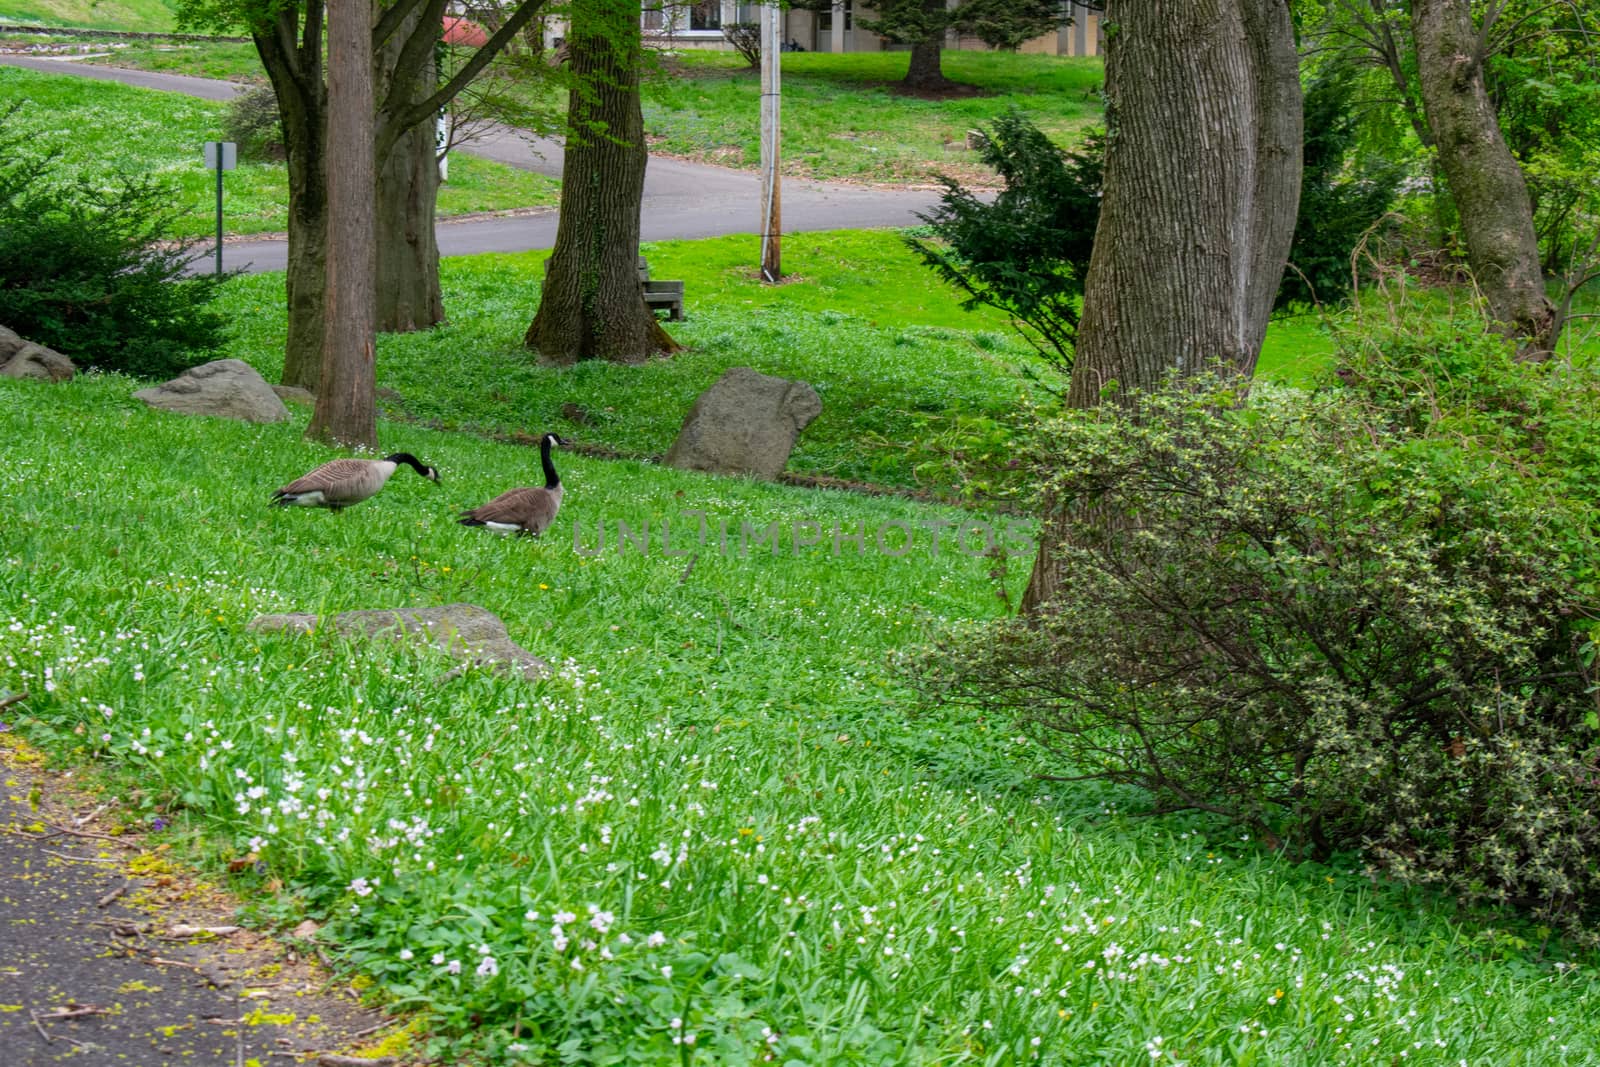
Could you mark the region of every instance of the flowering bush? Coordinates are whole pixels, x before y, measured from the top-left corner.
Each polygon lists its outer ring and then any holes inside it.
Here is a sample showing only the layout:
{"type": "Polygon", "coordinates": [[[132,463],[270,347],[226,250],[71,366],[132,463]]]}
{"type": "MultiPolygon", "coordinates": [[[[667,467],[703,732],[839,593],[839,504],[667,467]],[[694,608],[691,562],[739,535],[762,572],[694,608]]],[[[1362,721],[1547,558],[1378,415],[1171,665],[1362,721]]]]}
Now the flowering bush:
{"type": "Polygon", "coordinates": [[[950,640],[920,664],[919,680],[937,696],[1008,709],[1023,730],[1061,756],[1065,775],[1137,784],[1153,791],[1161,807],[1217,811],[1317,855],[1356,847],[1400,879],[1443,885],[1467,899],[1513,903],[1574,929],[1600,918],[1600,727],[1592,683],[1596,510],[1573,485],[1598,465],[1591,420],[1600,381],[1590,370],[1516,364],[1510,349],[1470,318],[1415,337],[1399,326],[1346,340],[1340,385],[1309,395],[1256,388],[1247,405],[1233,383],[1211,376],[1066,417],[1047,428],[1039,472],[1066,509],[1062,590],[1041,616],[998,623],[980,640],[950,640]]]}

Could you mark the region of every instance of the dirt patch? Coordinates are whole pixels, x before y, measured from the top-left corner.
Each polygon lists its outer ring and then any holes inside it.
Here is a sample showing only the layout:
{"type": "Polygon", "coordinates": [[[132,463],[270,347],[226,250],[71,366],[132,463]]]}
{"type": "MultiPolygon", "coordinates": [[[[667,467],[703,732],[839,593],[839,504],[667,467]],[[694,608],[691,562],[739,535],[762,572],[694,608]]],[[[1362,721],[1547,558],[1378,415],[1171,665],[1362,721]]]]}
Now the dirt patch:
{"type": "Polygon", "coordinates": [[[973,85],[951,81],[935,87],[923,88],[909,86],[901,80],[896,82],[868,83],[871,87],[883,89],[892,94],[922,100],[936,102],[982,98],[998,95],[995,91],[973,85]]]}

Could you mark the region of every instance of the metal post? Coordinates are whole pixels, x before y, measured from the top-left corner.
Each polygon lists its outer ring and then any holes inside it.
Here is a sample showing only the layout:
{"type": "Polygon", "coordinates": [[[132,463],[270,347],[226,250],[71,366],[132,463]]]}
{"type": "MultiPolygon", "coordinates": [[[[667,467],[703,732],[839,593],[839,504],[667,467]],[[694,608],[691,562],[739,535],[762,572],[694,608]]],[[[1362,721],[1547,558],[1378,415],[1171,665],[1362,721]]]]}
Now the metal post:
{"type": "Polygon", "coordinates": [[[779,169],[780,147],[780,61],[782,40],[781,23],[783,12],[773,3],[764,3],[761,9],[760,24],[761,50],[761,160],[762,180],[761,273],[765,282],[776,283],[781,276],[781,202],[779,169]]]}
{"type": "Polygon", "coordinates": [[[216,261],[215,273],[220,276],[223,272],[223,187],[224,153],[219,144],[216,154],[216,194],[217,216],[216,261]]]}

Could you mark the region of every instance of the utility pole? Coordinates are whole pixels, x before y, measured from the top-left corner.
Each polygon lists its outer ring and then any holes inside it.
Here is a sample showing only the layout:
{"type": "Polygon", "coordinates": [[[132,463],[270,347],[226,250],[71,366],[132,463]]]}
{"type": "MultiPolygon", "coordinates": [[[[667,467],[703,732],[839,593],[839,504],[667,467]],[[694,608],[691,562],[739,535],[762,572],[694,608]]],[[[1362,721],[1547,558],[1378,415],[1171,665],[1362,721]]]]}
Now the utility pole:
{"type": "Polygon", "coordinates": [[[776,3],[764,3],[760,15],[761,71],[761,154],[762,188],[761,224],[761,276],[767,283],[776,283],[781,277],[781,203],[779,170],[780,148],[780,61],[784,13],[776,3]]]}

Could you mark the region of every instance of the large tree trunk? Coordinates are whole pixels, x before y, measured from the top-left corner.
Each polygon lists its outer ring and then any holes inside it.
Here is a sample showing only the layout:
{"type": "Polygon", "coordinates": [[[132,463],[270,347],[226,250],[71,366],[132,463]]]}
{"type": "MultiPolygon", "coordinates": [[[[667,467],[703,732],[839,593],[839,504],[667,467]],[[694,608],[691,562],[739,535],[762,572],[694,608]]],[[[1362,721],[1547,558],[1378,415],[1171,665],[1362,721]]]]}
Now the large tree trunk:
{"type": "Polygon", "coordinates": [[[904,84],[907,88],[918,91],[937,91],[946,89],[955,84],[942,73],[942,39],[936,38],[915,42],[912,47],[907,74],[904,79],[904,84]]]}
{"type": "Polygon", "coordinates": [[[903,84],[913,91],[942,91],[956,85],[942,73],[942,49],[947,18],[945,0],[924,0],[923,10],[937,29],[927,37],[913,42],[907,71],[903,84]]]}
{"type": "Polygon", "coordinates": [[[358,447],[376,448],[375,405],[375,293],[376,265],[374,211],[374,117],[372,7],[370,0],[331,0],[328,23],[329,77],[328,153],[339,164],[328,171],[328,228],[323,369],[315,409],[307,434],[309,438],[358,447]]]}
{"type": "MultiPolygon", "coordinates": [[[[1107,141],[1101,211],[1088,272],[1068,401],[1074,407],[1093,407],[1105,393],[1157,387],[1169,373],[1193,374],[1220,362],[1244,378],[1253,374],[1273,301],[1288,255],[1298,207],[1302,151],[1301,97],[1291,23],[1285,0],[1108,0],[1106,61],[1107,141]]],[[[1057,557],[1060,523],[1046,514],[1046,531],[1022,607],[1031,612],[1048,600],[1060,582],[1057,557]]]]}
{"type": "MultiPolygon", "coordinates": [[[[302,194],[296,204],[291,180],[291,210],[289,215],[286,289],[288,314],[284,364],[280,380],[283,385],[300,387],[316,393],[320,383],[322,354],[327,234],[325,191],[302,194]]],[[[319,158],[313,172],[304,177],[306,184],[313,182],[325,188],[326,174],[319,158]]]]}
{"type": "Polygon", "coordinates": [[[326,245],[326,187],[325,146],[326,102],[322,58],[323,12],[321,0],[310,0],[304,5],[303,24],[295,7],[282,9],[269,29],[252,37],[276,95],[284,136],[289,187],[287,296],[288,328],[281,383],[317,392],[321,371],[326,245]]]}
{"type": "MultiPolygon", "coordinates": [[[[376,208],[377,212],[377,328],[384,332],[407,332],[434,326],[444,319],[435,223],[438,182],[435,123],[424,120],[403,132],[385,158],[377,160],[376,208]]],[[[377,98],[386,99],[396,92],[405,100],[426,100],[436,87],[436,68],[432,54],[414,75],[400,60],[402,51],[421,20],[433,13],[424,7],[403,22],[381,48],[375,72],[377,98]],[[395,79],[411,77],[412,86],[394,86],[395,79]]]]}
{"type": "Polygon", "coordinates": [[[646,159],[639,91],[640,0],[578,0],[573,4],[569,56],[577,83],[571,90],[557,238],[538,309],[523,342],[548,361],[564,365],[589,358],[636,363],[678,347],[645,304],[636,268],[646,159]]]}
{"type": "Polygon", "coordinates": [[[414,127],[401,137],[385,163],[379,168],[376,188],[378,288],[377,323],[381,332],[407,332],[437,325],[444,317],[435,226],[438,173],[434,128],[425,124],[414,127]]]}
{"type": "Polygon", "coordinates": [[[1442,169],[1459,214],[1470,266],[1495,320],[1511,335],[1526,339],[1528,356],[1546,355],[1553,344],[1554,307],[1545,292],[1530,198],[1522,171],[1506,146],[1483,82],[1484,41],[1474,27],[1468,0],[1412,0],[1412,25],[1417,47],[1420,89],[1442,169]]]}
{"type": "MultiPolygon", "coordinates": [[[[327,106],[323,58],[324,0],[282,5],[266,26],[253,29],[253,38],[276,95],[284,130],[289,179],[287,306],[288,328],[282,383],[318,391],[323,360],[325,275],[327,251],[326,169],[327,106]]],[[[384,259],[405,275],[386,281],[385,291],[408,295],[410,315],[416,326],[441,321],[433,217],[437,172],[417,163],[422,151],[398,147],[406,132],[418,127],[431,146],[432,115],[492,60],[544,6],[546,0],[521,0],[489,44],[482,47],[446,87],[432,94],[433,49],[445,0],[399,0],[385,8],[378,38],[399,42],[397,49],[384,48],[384,85],[404,88],[385,101],[374,134],[377,154],[387,161],[398,151],[410,157],[411,179],[426,184],[413,188],[394,179],[368,195],[383,197],[390,239],[384,245],[403,250],[384,259]],[[427,34],[405,33],[390,23],[428,27],[427,34]]],[[[389,321],[398,321],[403,313],[395,310],[389,321]]]]}

